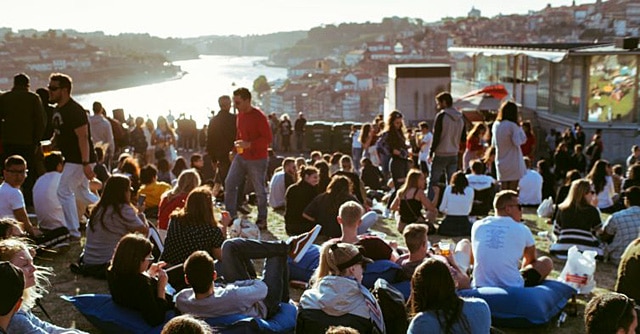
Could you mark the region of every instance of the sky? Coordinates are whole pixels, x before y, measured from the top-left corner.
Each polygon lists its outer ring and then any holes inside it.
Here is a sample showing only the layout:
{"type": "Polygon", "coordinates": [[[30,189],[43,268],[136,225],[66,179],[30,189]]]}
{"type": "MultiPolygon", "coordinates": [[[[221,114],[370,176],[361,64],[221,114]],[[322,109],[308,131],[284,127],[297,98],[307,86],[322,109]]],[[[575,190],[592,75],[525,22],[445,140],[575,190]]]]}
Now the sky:
{"type": "MultiPolygon", "coordinates": [[[[437,0],[248,0],[223,2],[214,0],[183,0],[179,1],[155,0],[60,0],[7,1],[0,12],[0,27],[10,27],[15,31],[32,28],[37,30],[60,29],[74,29],[81,32],[102,31],[108,34],[117,34],[125,32],[146,33],[161,37],[194,37],[206,35],[238,35],[263,34],[281,31],[306,30],[325,24],[337,24],[345,22],[380,22],[383,18],[392,16],[418,18],[430,23],[446,16],[466,16],[472,6],[481,10],[483,16],[491,17],[500,14],[525,14],[530,10],[541,10],[549,3],[554,7],[571,5],[572,0],[451,0],[442,2],[437,0]]],[[[592,3],[596,0],[576,0],[576,4],[592,3]]]]}

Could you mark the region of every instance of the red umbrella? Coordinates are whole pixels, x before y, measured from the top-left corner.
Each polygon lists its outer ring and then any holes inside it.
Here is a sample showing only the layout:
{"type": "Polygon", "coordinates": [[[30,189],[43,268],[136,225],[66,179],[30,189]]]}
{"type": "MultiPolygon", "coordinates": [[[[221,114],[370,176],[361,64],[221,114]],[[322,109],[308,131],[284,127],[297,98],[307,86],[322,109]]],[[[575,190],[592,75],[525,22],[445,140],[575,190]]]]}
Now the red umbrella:
{"type": "Polygon", "coordinates": [[[459,98],[464,99],[473,96],[477,95],[486,94],[490,95],[496,99],[501,100],[508,96],[509,94],[504,85],[496,84],[498,85],[491,85],[478,90],[473,91],[459,98]]]}

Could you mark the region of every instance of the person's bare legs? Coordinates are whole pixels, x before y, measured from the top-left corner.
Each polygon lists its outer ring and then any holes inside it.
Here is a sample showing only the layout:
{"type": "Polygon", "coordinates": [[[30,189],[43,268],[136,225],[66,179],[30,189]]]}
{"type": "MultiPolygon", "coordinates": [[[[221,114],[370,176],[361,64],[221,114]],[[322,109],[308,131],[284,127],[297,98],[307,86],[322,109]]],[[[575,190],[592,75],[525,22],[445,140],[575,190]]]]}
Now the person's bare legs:
{"type": "Polygon", "coordinates": [[[459,267],[462,271],[466,273],[471,263],[471,258],[472,250],[471,243],[469,239],[462,239],[456,244],[454,252],[454,258],[459,267]]]}
{"type": "Polygon", "coordinates": [[[542,257],[537,258],[536,261],[530,264],[526,267],[524,269],[532,268],[537,271],[540,275],[541,276],[540,281],[542,281],[550,274],[553,269],[553,263],[552,259],[546,256],[542,256],[542,257]]]}

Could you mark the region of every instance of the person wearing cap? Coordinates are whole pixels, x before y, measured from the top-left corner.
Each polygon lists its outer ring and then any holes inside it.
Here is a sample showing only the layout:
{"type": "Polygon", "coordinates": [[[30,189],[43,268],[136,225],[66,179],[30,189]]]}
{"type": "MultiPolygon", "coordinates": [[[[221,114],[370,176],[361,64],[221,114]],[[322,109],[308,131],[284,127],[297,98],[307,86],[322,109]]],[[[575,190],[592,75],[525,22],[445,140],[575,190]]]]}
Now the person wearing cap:
{"type": "Polygon", "coordinates": [[[319,265],[312,279],[313,286],[304,292],[300,299],[296,329],[296,333],[318,333],[330,325],[346,325],[354,328],[363,333],[370,333],[374,328],[381,333],[385,332],[384,322],[381,309],[376,300],[368,290],[361,284],[365,265],[373,262],[370,258],[364,257],[357,247],[348,243],[327,242],[322,246],[319,265]],[[318,324],[322,324],[323,328],[318,328],[318,324]]]}
{"type": "Polygon", "coordinates": [[[192,287],[182,290],[175,296],[176,306],[180,312],[190,314],[199,318],[209,318],[237,314],[266,319],[273,317],[280,309],[280,302],[289,303],[289,282],[287,266],[287,256],[298,263],[320,233],[321,226],[317,225],[311,231],[291,238],[287,241],[263,241],[240,238],[227,239],[222,246],[222,256],[224,260],[221,272],[227,284],[223,286],[214,285],[217,275],[212,257],[204,251],[196,251],[187,258],[184,265],[185,282],[192,287]],[[251,265],[252,259],[266,259],[262,280],[253,278],[255,270],[251,265]]]}
{"type": "Polygon", "coordinates": [[[626,209],[612,214],[599,231],[601,239],[606,242],[605,247],[605,253],[608,258],[616,264],[620,262],[623,253],[628,245],[635,239],[640,237],[640,186],[632,186],[624,191],[623,196],[626,209]]]}
{"type": "Polygon", "coordinates": [[[24,275],[22,270],[7,261],[0,262],[0,286],[2,286],[3,292],[0,296],[0,334],[5,334],[7,332],[9,324],[13,316],[19,309],[22,302],[22,298],[24,287],[24,275]]]}

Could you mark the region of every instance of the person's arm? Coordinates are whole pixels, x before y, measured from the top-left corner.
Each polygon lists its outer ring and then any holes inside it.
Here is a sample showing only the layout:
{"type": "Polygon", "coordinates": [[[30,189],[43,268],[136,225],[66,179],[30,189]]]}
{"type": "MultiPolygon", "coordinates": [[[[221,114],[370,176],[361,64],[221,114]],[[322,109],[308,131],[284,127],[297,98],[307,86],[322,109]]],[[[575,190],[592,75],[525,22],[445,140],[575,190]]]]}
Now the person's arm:
{"type": "Polygon", "coordinates": [[[535,245],[531,245],[533,246],[525,247],[524,252],[522,265],[522,269],[529,265],[536,261],[537,258],[536,253],[536,249],[535,245]]]}
{"type": "Polygon", "coordinates": [[[36,95],[32,102],[33,104],[33,109],[35,114],[33,116],[34,121],[33,125],[34,129],[33,136],[32,140],[33,144],[38,144],[42,138],[45,130],[46,115],[43,108],[40,98],[36,95]]]}
{"type": "Polygon", "coordinates": [[[613,216],[609,216],[609,217],[605,223],[598,229],[597,233],[602,241],[608,243],[612,242],[614,237],[616,233],[616,225],[613,216]]]}
{"type": "Polygon", "coordinates": [[[268,291],[268,287],[264,281],[256,279],[245,280],[237,281],[233,283],[236,287],[234,290],[236,296],[235,300],[246,307],[250,307],[256,303],[262,301],[266,298],[268,291]]]}
{"type": "Polygon", "coordinates": [[[34,237],[38,237],[42,235],[42,233],[36,226],[32,225],[28,217],[27,210],[23,207],[18,209],[13,210],[13,212],[15,219],[21,223],[24,227],[26,232],[30,235],[34,237]]]}
{"type": "Polygon", "coordinates": [[[78,144],[83,165],[83,169],[85,177],[90,180],[96,176],[89,164],[90,158],[90,152],[88,132],[89,127],[87,123],[79,127],[75,128],[74,131],[78,139],[78,144]]]}
{"type": "Polygon", "coordinates": [[[400,200],[401,202],[400,195],[399,197],[397,193],[390,207],[390,210],[394,211],[398,211],[400,208],[400,200]]]}
{"type": "Polygon", "coordinates": [[[441,113],[438,113],[435,120],[435,124],[433,134],[432,144],[430,152],[430,157],[434,157],[434,152],[436,151],[439,144],[442,130],[442,125],[444,116],[444,112],[439,112],[441,113]]]}
{"type": "Polygon", "coordinates": [[[124,219],[124,224],[129,227],[129,232],[137,232],[147,236],[149,232],[149,227],[144,214],[144,203],[137,213],[136,213],[134,208],[130,205],[126,204],[121,207],[122,212],[122,216],[124,219]]]}
{"type": "Polygon", "coordinates": [[[435,206],[427,197],[424,193],[423,191],[418,191],[418,197],[421,202],[423,206],[423,207],[427,208],[428,211],[435,212],[437,213],[438,212],[436,207],[435,206]]]}
{"type": "Polygon", "coordinates": [[[302,217],[307,220],[311,222],[315,222],[317,220],[313,217],[312,217],[306,213],[304,212],[303,211],[302,217]]]}
{"type": "Polygon", "coordinates": [[[512,134],[512,141],[515,146],[520,146],[525,143],[527,139],[526,134],[525,135],[523,128],[518,125],[514,123],[514,130],[512,134]]]}
{"type": "Polygon", "coordinates": [[[448,211],[448,201],[449,197],[451,194],[451,187],[449,186],[448,185],[445,189],[439,209],[441,213],[442,212],[446,214],[448,211]]]}

